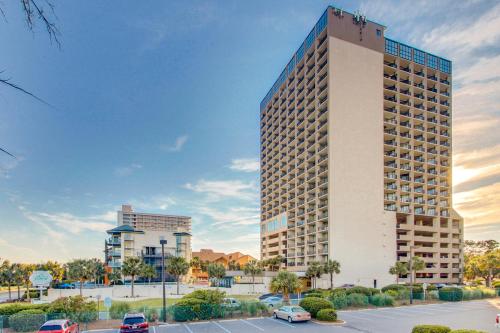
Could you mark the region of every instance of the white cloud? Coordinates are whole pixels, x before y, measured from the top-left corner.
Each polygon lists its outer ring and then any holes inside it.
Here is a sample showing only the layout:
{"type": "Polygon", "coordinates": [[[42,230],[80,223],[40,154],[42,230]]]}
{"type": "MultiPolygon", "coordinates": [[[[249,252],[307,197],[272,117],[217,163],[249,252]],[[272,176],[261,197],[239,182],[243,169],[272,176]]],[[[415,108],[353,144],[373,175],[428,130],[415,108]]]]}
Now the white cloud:
{"type": "Polygon", "coordinates": [[[161,149],[168,152],[178,152],[182,150],[188,139],[188,135],[184,135],[177,138],[176,139],[174,144],[172,145],[165,145],[161,146],[161,149]]]}
{"type": "Polygon", "coordinates": [[[498,205],[500,201],[500,182],[498,182],[493,184],[477,188],[469,191],[459,192],[454,195],[454,205],[459,213],[464,217],[466,226],[470,228],[471,226],[487,224],[500,224],[500,211],[498,205]]]}
{"type": "Polygon", "coordinates": [[[107,212],[99,215],[84,217],[79,217],[69,213],[61,212],[54,213],[38,212],[31,212],[26,207],[20,206],[17,208],[22,212],[25,217],[41,226],[50,236],[56,239],[61,240],[67,237],[67,232],[74,234],[79,234],[85,231],[97,232],[102,233],[115,226],[109,222],[116,220],[116,212],[107,212]]]}
{"type": "Polygon", "coordinates": [[[134,163],[130,165],[123,167],[119,167],[114,170],[114,175],[118,177],[123,177],[130,176],[133,172],[142,168],[142,165],[134,163]]]}
{"type": "Polygon", "coordinates": [[[258,208],[242,207],[232,207],[224,211],[211,207],[200,207],[197,212],[208,216],[214,221],[212,225],[215,226],[238,226],[251,225],[258,226],[260,219],[259,210],[258,208]]]}
{"type": "Polygon", "coordinates": [[[232,198],[244,200],[257,200],[258,196],[258,188],[255,182],[243,182],[239,180],[217,181],[209,181],[201,179],[195,184],[188,183],[184,187],[195,192],[209,194],[209,199],[216,200],[223,198],[232,198]]]}
{"type": "Polygon", "coordinates": [[[260,170],[259,160],[255,158],[248,158],[246,159],[233,159],[229,168],[233,170],[247,172],[256,172],[260,170]]]}

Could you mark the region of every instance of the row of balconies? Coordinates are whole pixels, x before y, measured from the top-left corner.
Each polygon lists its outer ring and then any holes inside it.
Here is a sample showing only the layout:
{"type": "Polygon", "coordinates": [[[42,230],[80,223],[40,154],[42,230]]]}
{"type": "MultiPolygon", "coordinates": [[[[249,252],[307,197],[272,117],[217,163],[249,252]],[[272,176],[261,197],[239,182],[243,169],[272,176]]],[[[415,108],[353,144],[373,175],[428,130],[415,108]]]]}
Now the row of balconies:
{"type": "MultiPolygon", "coordinates": [[[[411,84],[409,80],[400,80],[400,82],[409,85],[407,86],[400,86],[398,87],[396,83],[388,84],[384,84],[384,89],[390,92],[398,93],[406,95],[415,97],[424,101],[426,100],[433,103],[437,103],[440,101],[435,97],[439,93],[442,97],[443,101],[448,101],[449,93],[447,90],[439,90],[434,86],[425,88],[425,86],[421,83],[414,83],[413,86],[414,86],[413,91],[411,91],[412,87],[407,87],[411,84]]],[[[393,79],[395,76],[388,76],[384,75],[385,78],[393,79]]]]}
{"type": "Polygon", "coordinates": [[[449,77],[448,75],[437,70],[422,66],[412,62],[410,62],[399,58],[391,59],[388,57],[384,61],[384,65],[391,69],[398,70],[411,74],[412,73],[420,77],[426,77],[431,80],[438,81],[438,75],[439,77],[439,82],[449,85],[449,77]],[[427,71],[427,73],[424,72],[427,71]]]}

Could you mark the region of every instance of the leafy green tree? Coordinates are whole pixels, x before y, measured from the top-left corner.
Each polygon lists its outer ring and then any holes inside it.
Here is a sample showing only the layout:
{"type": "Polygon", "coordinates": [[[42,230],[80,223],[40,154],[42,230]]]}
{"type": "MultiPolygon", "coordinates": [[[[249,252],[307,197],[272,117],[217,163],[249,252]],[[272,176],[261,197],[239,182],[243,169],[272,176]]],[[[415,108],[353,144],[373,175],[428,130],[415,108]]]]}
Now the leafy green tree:
{"type": "Polygon", "coordinates": [[[285,304],[289,304],[289,294],[294,292],[298,292],[300,290],[301,286],[297,276],[294,273],[282,270],[278,272],[278,274],[272,279],[270,287],[271,291],[275,293],[283,293],[283,299],[285,304]]]}
{"type": "Polygon", "coordinates": [[[176,278],[177,290],[177,294],[179,294],[180,284],[180,280],[181,276],[186,275],[189,271],[190,266],[188,262],[182,257],[170,257],[167,261],[167,265],[166,269],[168,273],[172,275],[176,278]]]}
{"type": "Polygon", "coordinates": [[[23,281],[22,264],[17,263],[13,263],[11,267],[12,269],[14,286],[15,285],[17,289],[17,299],[20,300],[21,298],[20,292],[20,288],[23,283],[23,281]]]}
{"type": "Polygon", "coordinates": [[[86,259],[74,259],[65,265],[67,272],[68,278],[79,281],[79,288],[80,296],[82,296],[82,292],[83,284],[93,278],[93,265],[91,261],[86,259]]]}
{"type": "Polygon", "coordinates": [[[323,268],[319,262],[317,261],[311,261],[306,271],[306,277],[310,278],[311,282],[313,288],[316,288],[316,283],[317,279],[321,277],[321,275],[323,272],[323,268]]]}
{"type": "Polygon", "coordinates": [[[105,274],[105,268],[103,263],[100,259],[94,258],[89,260],[89,267],[91,271],[93,281],[97,284],[98,284],[100,280],[102,280],[105,274]]]}
{"type": "Polygon", "coordinates": [[[49,272],[52,276],[54,281],[61,282],[64,276],[65,270],[64,266],[60,264],[56,261],[50,261],[50,260],[42,264],[37,265],[37,270],[44,270],[49,272]]]}
{"type": "Polygon", "coordinates": [[[1,263],[0,268],[0,283],[2,284],[6,284],[8,289],[8,297],[10,301],[12,299],[11,292],[11,286],[15,284],[15,274],[13,265],[7,260],[6,260],[1,263]]]}
{"type": "Polygon", "coordinates": [[[201,269],[201,262],[199,257],[193,257],[190,262],[190,266],[193,268],[197,269],[201,269]]]}
{"type": "Polygon", "coordinates": [[[335,274],[339,274],[340,272],[340,264],[338,261],[329,259],[329,260],[324,263],[323,270],[326,274],[329,274],[330,280],[330,289],[333,289],[333,275],[335,274]]]}
{"type": "MultiPolygon", "coordinates": [[[[413,272],[417,272],[423,270],[425,267],[425,263],[422,258],[421,258],[418,256],[413,256],[412,259],[411,265],[411,269],[413,272]]],[[[409,270],[409,267],[408,268],[409,270]]]]}
{"type": "Polygon", "coordinates": [[[115,285],[122,282],[122,276],[121,269],[117,268],[115,268],[112,272],[108,273],[108,279],[111,285],[115,285]]]}
{"type": "Polygon", "coordinates": [[[210,263],[207,268],[209,279],[213,279],[217,282],[216,285],[218,289],[220,281],[220,280],[225,277],[226,271],[225,272],[225,268],[222,264],[214,263],[210,263]]]}
{"type": "Polygon", "coordinates": [[[131,278],[131,296],[133,299],[134,295],[134,284],[136,276],[140,276],[144,267],[142,259],[138,257],[128,257],[123,261],[122,268],[122,274],[125,276],[130,276],[131,278]]]}
{"type": "Polygon", "coordinates": [[[390,267],[389,272],[389,274],[397,276],[396,277],[396,283],[399,284],[399,278],[401,275],[405,275],[408,274],[409,269],[407,263],[397,261],[394,266],[390,267]]]}
{"type": "Polygon", "coordinates": [[[155,278],[156,276],[156,268],[151,265],[144,263],[144,266],[141,272],[141,277],[148,280],[149,283],[151,283],[151,279],[155,278]]]}
{"type": "Polygon", "coordinates": [[[255,293],[255,276],[259,275],[263,272],[261,264],[257,261],[253,260],[249,262],[244,266],[244,271],[245,275],[250,275],[252,278],[252,292],[255,293]]]}
{"type": "Polygon", "coordinates": [[[264,266],[268,267],[270,271],[275,271],[279,270],[281,265],[283,261],[283,257],[281,255],[277,255],[277,256],[270,258],[264,261],[264,266]]]}
{"type": "Polygon", "coordinates": [[[20,267],[19,275],[24,286],[25,286],[26,291],[26,295],[28,302],[30,299],[30,295],[29,291],[30,285],[31,284],[30,277],[33,272],[36,268],[36,265],[32,264],[21,264],[20,267]]]}

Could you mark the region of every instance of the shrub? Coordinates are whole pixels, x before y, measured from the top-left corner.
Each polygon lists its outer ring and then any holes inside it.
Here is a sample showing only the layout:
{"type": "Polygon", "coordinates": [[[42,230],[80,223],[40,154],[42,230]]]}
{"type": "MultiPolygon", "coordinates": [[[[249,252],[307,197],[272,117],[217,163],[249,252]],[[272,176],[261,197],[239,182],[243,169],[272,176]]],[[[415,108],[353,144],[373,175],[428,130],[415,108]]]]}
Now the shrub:
{"type": "Polygon", "coordinates": [[[391,284],[386,286],[381,289],[382,292],[386,292],[390,290],[394,290],[394,291],[398,292],[402,290],[406,290],[408,288],[404,285],[396,284],[391,284]]]}
{"type": "Polygon", "coordinates": [[[439,290],[439,299],[443,301],[461,301],[463,298],[463,291],[461,288],[455,287],[444,287],[439,290]]]}
{"type": "Polygon", "coordinates": [[[496,293],[495,289],[485,288],[479,288],[479,290],[481,294],[481,298],[491,298],[496,297],[497,293],[496,293]]]}
{"type": "Polygon", "coordinates": [[[427,293],[427,298],[430,300],[435,300],[439,299],[439,294],[438,290],[432,290],[427,293]]]}
{"type": "Polygon", "coordinates": [[[323,298],[323,294],[318,292],[312,292],[307,294],[306,293],[305,297],[312,297],[323,298]]]}
{"type": "Polygon", "coordinates": [[[496,280],[498,281],[494,281],[492,284],[492,287],[496,288],[500,288],[500,280],[496,280]]]}
{"type": "Polygon", "coordinates": [[[21,332],[36,331],[45,321],[46,317],[45,313],[41,310],[37,309],[31,309],[27,310],[23,310],[9,317],[9,322],[10,326],[14,331],[21,332]]]}
{"type": "Polygon", "coordinates": [[[111,319],[122,319],[127,312],[130,312],[131,308],[129,303],[125,302],[113,302],[110,308],[109,309],[109,314],[111,319]]]}
{"type": "Polygon", "coordinates": [[[356,286],[346,290],[347,294],[363,294],[367,296],[372,296],[374,292],[375,290],[377,294],[379,291],[380,290],[373,288],[369,288],[360,286],[356,286]]]}
{"type": "Polygon", "coordinates": [[[200,299],[194,298],[184,298],[179,301],[172,307],[173,311],[173,320],[180,322],[193,320],[197,317],[197,313],[200,313],[201,309],[201,304],[206,304],[206,301],[200,299]]]}
{"type": "Polygon", "coordinates": [[[39,304],[19,303],[12,303],[10,304],[1,305],[0,308],[0,316],[9,316],[24,310],[38,309],[44,311],[46,311],[49,306],[49,304],[39,304]]]}
{"type": "Polygon", "coordinates": [[[211,304],[222,304],[225,296],[225,292],[216,290],[204,290],[200,289],[193,292],[184,296],[182,299],[199,299],[211,304]]]}
{"type": "Polygon", "coordinates": [[[388,290],[383,294],[385,294],[394,298],[398,298],[399,294],[397,291],[393,290],[388,290]]]}
{"type": "Polygon", "coordinates": [[[328,299],[332,302],[335,309],[340,309],[344,308],[348,306],[347,296],[345,292],[346,291],[341,289],[337,289],[332,292],[332,295],[328,299]]]}
{"type": "Polygon", "coordinates": [[[347,303],[349,306],[356,307],[363,307],[369,304],[368,296],[364,295],[366,294],[358,293],[352,293],[347,296],[347,303]]]}
{"type": "Polygon", "coordinates": [[[394,298],[389,295],[385,294],[379,294],[372,296],[370,300],[370,303],[376,306],[393,306],[394,304],[394,298]]]}
{"type": "Polygon", "coordinates": [[[332,322],[337,320],[337,314],[335,310],[333,309],[323,309],[319,311],[318,312],[316,318],[321,321],[325,321],[332,322]]]}
{"type": "Polygon", "coordinates": [[[439,325],[418,325],[413,328],[412,333],[450,333],[451,331],[452,330],[448,327],[439,325]]]}
{"type": "Polygon", "coordinates": [[[304,308],[307,311],[311,313],[311,316],[315,318],[318,312],[319,311],[323,309],[333,309],[333,305],[327,300],[323,298],[311,297],[307,297],[300,302],[300,306],[304,308]]]}
{"type": "Polygon", "coordinates": [[[75,296],[73,297],[63,297],[58,299],[51,303],[47,310],[50,319],[54,319],[59,318],[68,317],[73,320],[79,322],[89,322],[97,319],[97,303],[90,301],[92,302],[87,301],[84,297],[80,296],[75,296]]]}

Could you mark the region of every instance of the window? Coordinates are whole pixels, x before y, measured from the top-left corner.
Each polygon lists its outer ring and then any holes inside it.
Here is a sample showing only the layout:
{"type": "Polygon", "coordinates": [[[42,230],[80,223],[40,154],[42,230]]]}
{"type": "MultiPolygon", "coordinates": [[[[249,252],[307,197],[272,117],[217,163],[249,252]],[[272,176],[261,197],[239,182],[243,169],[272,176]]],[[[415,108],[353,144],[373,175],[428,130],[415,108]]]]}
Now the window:
{"type": "Polygon", "coordinates": [[[303,43],[296,53],[296,61],[297,63],[301,61],[304,55],[304,45],[303,43]]]}
{"type": "Polygon", "coordinates": [[[428,67],[435,69],[439,68],[438,67],[438,58],[435,56],[428,54],[427,57],[427,63],[428,67]]]}
{"type": "Polygon", "coordinates": [[[425,53],[419,50],[415,49],[414,50],[414,62],[419,63],[417,64],[425,65],[425,53]]]}
{"type": "Polygon", "coordinates": [[[292,73],[294,69],[296,64],[295,61],[295,55],[290,61],[287,66],[287,71],[289,76],[290,74],[291,73],[292,73]]]}
{"type": "Polygon", "coordinates": [[[389,39],[386,39],[385,42],[385,52],[394,55],[398,56],[398,46],[397,48],[398,43],[389,39]]]}
{"type": "Polygon", "coordinates": [[[443,59],[439,59],[439,70],[442,72],[450,74],[451,72],[451,62],[447,60],[443,59]]]}
{"type": "Polygon", "coordinates": [[[399,53],[400,57],[405,59],[407,60],[411,60],[412,58],[412,48],[406,45],[402,44],[399,45],[400,48],[399,53]]]}
{"type": "Polygon", "coordinates": [[[324,13],[318,21],[316,25],[316,35],[319,35],[324,29],[327,25],[327,11],[324,12],[324,13]]]}
{"type": "Polygon", "coordinates": [[[382,33],[380,29],[376,29],[376,35],[377,37],[381,37],[382,33]]]}
{"type": "Polygon", "coordinates": [[[305,44],[306,44],[305,47],[306,50],[310,50],[308,49],[312,46],[315,39],[315,31],[314,27],[306,39],[305,44]]]}

